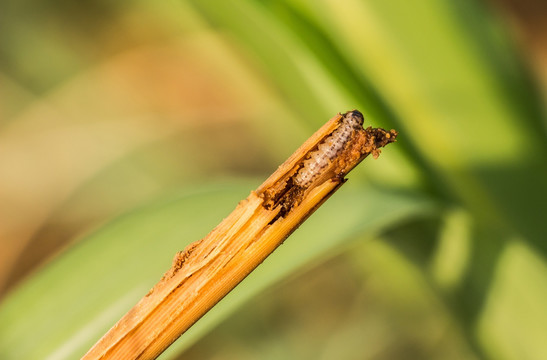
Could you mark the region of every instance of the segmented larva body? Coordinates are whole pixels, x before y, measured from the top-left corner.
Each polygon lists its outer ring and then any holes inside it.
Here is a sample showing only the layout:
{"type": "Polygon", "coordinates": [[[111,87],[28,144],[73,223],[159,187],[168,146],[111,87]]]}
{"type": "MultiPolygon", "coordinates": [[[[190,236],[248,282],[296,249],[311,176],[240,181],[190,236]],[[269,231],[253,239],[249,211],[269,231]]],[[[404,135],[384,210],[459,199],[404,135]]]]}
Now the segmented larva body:
{"type": "Polygon", "coordinates": [[[362,115],[359,111],[355,110],[345,114],[340,125],[332,134],[319,144],[317,150],[310,153],[308,158],[303,163],[303,165],[294,178],[295,184],[301,187],[306,188],[312,184],[316,179],[322,175],[324,171],[343,150],[346,144],[351,138],[353,133],[362,127],[364,119],[362,115]]]}

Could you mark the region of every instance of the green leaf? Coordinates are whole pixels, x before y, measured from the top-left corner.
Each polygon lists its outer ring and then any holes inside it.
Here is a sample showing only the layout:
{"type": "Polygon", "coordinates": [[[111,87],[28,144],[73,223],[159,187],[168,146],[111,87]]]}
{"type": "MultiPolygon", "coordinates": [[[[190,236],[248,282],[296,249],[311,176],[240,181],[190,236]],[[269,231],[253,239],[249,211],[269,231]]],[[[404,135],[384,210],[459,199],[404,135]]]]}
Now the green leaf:
{"type": "Polygon", "coordinates": [[[491,358],[500,359],[544,359],[547,354],[545,346],[545,335],[547,331],[547,312],[544,301],[547,297],[547,267],[544,261],[531,251],[528,246],[517,239],[513,240],[504,250],[496,269],[491,291],[488,295],[485,308],[478,322],[477,329],[479,338],[491,358]]]}
{"type": "MultiPolygon", "coordinates": [[[[146,293],[169,267],[173,254],[205,235],[258,183],[247,181],[237,183],[200,187],[191,193],[170,197],[118,218],[92,234],[51,263],[8,296],[0,307],[0,356],[4,359],[70,359],[80,357],[127,311],[146,293]]],[[[414,196],[397,194],[348,184],[336,194],[274,254],[208,315],[178,341],[170,351],[171,354],[190,345],[247,300],[304,265],[322,258],[326,258],[345,242],[361,232],[376,233],[382,228],[411,217],[423,215],[431,211],[431,203],[414,196]]]]}

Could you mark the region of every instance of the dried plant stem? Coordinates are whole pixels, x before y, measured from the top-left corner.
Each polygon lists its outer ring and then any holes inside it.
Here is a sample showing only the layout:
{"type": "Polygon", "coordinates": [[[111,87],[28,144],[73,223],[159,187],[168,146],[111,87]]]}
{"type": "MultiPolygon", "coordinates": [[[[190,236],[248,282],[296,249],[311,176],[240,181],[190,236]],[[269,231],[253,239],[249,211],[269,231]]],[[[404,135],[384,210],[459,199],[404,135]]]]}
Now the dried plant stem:
{"type": "Polygon", "coordinates": [[[371,153],[377,158],[380,148],[395,140],[398,132],[370,128],[362,129],[362,115],[356,110],[333,118],[313,135],[255,191],[239,204],[234,211],[203,239],[190,245],[175,256],[172,267],[145,297],[141,300],[90,349],[83,359],[154,359],[240,282],[286,239],[304,220],[344,183],[344,176],[364,158],[371,153]]]}

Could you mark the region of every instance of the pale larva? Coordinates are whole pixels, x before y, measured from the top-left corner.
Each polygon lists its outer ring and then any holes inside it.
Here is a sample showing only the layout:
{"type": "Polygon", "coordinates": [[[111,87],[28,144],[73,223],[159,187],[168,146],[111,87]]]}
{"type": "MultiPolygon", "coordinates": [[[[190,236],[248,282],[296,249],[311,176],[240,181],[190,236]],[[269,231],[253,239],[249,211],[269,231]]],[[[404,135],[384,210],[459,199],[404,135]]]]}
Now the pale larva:
{"type": "Polygon", "coordinates": [[[359,129],[363,129],[362,125],[364,121],[363,115],[359,111],[355,110],[346,113],[343,118],[339,127],[329,136],[319,144],[317,150],[310,153],[295,177],[293,178],[294,184],[302,188],[307,188],[319,177],[323,174],[323,172],[341,152],[344,148],[346,144],[351,138],[353,133],[359,129]]]}

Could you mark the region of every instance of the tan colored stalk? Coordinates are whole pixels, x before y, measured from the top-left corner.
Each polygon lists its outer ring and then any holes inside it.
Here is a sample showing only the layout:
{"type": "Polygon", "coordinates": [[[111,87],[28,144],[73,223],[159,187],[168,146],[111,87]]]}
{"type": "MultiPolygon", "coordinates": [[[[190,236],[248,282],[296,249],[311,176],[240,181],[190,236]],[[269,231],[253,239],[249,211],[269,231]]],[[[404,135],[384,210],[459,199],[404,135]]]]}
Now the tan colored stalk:
{"type": "Polygon", "coordinates": [[[240,282],[286,239],[293,231],[345,182],[344,176],[369,154],[378,157],[380,147],[396,140],[397,132],[371,128],[363,129],[361,125],[343,132],[347,119],[362,120],[362,115],[356,111],[336,115],[314,134],[255,191],[237,205],[235,210],[204,238],[190,245],[175,256],[172,266],[158,283],[92,347],[82,359],[154,359],[240,282]],[[326,155],[323,149],[337,141],[337,145],[328,149],[326,155]]]}

